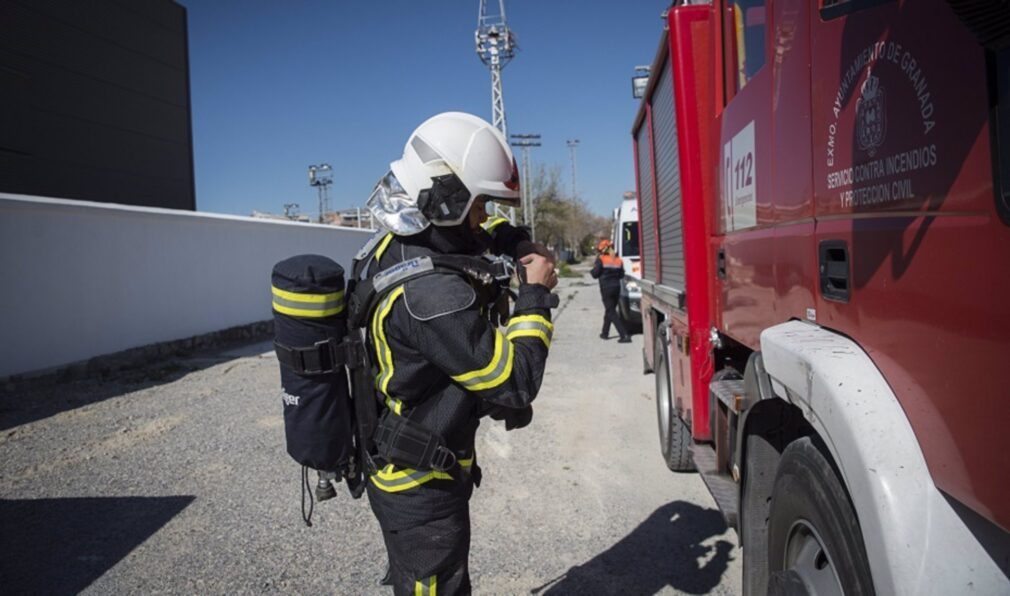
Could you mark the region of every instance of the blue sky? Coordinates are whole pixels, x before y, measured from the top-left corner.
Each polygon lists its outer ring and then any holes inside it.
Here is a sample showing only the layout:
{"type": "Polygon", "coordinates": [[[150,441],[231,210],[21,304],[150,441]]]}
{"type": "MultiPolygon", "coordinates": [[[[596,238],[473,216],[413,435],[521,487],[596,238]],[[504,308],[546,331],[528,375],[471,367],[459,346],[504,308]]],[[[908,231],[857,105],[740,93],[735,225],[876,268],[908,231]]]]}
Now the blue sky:
{"type": "MultiPolygon", "coordinates": [[[[391,160],[398,158],[409,133],[427,117],[445,110],[469,111],[490,120],[490,75],[474,52],[473,35],[477,20],[478,0],[328,0],[180,0],[188,14],[197,208],[201,211],[249,215],[253,210],[281,213],[283,203],[299,203],[306,214],[317,210],[315,190],[307,185],[307,165],[328,162],[335,168],[331,204],[336,210],[361,205],[391,160]]],[[[605,214],[617,204],[623,191],[634,189],[630,128],[639,103],[631,97],[630,82],[634,66],[652,62],[663,24],[659,16],[670,0],[586,1],[506,0],[507,20],[519,39],[520,51],[502,73],[509,133],[540,132],[544,146],[533,150],[534,162],[561,166],[566,191],[570,185],[570,161],[565,139],[578,138],[581,142],[577,152],[579,193],[596,213],[605,214]]]]}

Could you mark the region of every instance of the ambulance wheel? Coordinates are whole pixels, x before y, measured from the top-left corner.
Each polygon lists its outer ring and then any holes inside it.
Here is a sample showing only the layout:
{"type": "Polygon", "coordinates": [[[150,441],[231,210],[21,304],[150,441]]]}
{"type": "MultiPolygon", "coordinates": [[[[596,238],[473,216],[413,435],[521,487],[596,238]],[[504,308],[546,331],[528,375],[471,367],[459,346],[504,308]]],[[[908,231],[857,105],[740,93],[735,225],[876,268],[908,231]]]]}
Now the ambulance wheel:
{"type": "Polygon", "coordinates": [[[776,475],[768,522],[768,596],[799,593],[817,596],[872,595],[874,590],[860,528],[848,496],[831,465],[810,438],[802,438],[790,444],[783,452],[776,475]]]}
{"type": "Polygon", "coordinates": [[[657,414],[662,455],[668,468],[676,472],[687,472],[696,469],[689,449],[692,441],[691,432],[676,410],[675,398],[671,383],[669,346],[658,328],[655,334],[654,357],[654,366],[656,382],[656,396],[657,414]]]}

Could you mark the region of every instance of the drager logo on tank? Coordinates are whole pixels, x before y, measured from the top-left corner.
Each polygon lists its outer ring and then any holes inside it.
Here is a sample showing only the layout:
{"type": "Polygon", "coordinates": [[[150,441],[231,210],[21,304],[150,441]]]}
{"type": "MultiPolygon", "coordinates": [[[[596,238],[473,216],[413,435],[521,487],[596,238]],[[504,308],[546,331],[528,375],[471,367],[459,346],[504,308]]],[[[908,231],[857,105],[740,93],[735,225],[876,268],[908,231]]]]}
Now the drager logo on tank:
{"type": "Polygon", "coordinates": [[[938,164],[937,145],[928,141],[936,124],[934,107],[926,74],[914,54],[895,41],[880,41],[869,45],[859,52],[842,74],[828,123],[825,162],[829,169],[826,178],[827,188],[835,192],[840,206],[844,208],[863,207],[889,204],[916,198],[914,173],[932,168],[938,164]],[[911,110],[919,126],[911,126],[901,118],[911,110]],[[904,147],[894,147],[894,143],[903,143],[904,147]],[[888,110],[899,110],[889,116],[888,110]],[[901,82],[909,87],[900,89],[901,82]]]}

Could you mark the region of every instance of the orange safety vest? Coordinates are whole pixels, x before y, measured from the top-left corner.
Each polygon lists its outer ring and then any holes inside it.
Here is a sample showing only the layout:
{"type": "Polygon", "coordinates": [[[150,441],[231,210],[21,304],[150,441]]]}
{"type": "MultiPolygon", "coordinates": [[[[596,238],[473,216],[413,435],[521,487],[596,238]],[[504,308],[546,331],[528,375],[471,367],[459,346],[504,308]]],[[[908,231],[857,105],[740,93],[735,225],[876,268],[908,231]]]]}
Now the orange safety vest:
{"type": "Polygon", "coordinates": [[[615,255],[610,255],[604,254],[599,257],[604,268],[610,268],[623,269],[623,262],[621,258],[615,255]]]}

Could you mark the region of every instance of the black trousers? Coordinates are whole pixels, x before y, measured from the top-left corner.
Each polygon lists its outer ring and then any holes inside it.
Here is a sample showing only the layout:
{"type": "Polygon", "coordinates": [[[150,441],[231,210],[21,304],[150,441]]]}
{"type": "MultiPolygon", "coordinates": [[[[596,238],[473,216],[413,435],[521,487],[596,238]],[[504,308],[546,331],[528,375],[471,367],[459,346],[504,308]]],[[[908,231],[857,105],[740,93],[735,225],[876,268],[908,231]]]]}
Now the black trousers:
{"type": "Polygon", "coordinates": [[[620,299],[620,286],[612,288],[601,288],[601,294],[605,311],[602,331],[602,335],[609,335],[611,324],[613,324],[621,338],[628,337],[627,331],[617,311],[617,306],[620,299]]]}
{"type": "Polygon", "coordinates": [[[391,575],[395,596],[431,595],[469,595],[471,591],[468,563],[470,540],[470,521],[468,508],[448,516],[406,529],[388,530],[379,518],[389,559],[391,575]]]}

